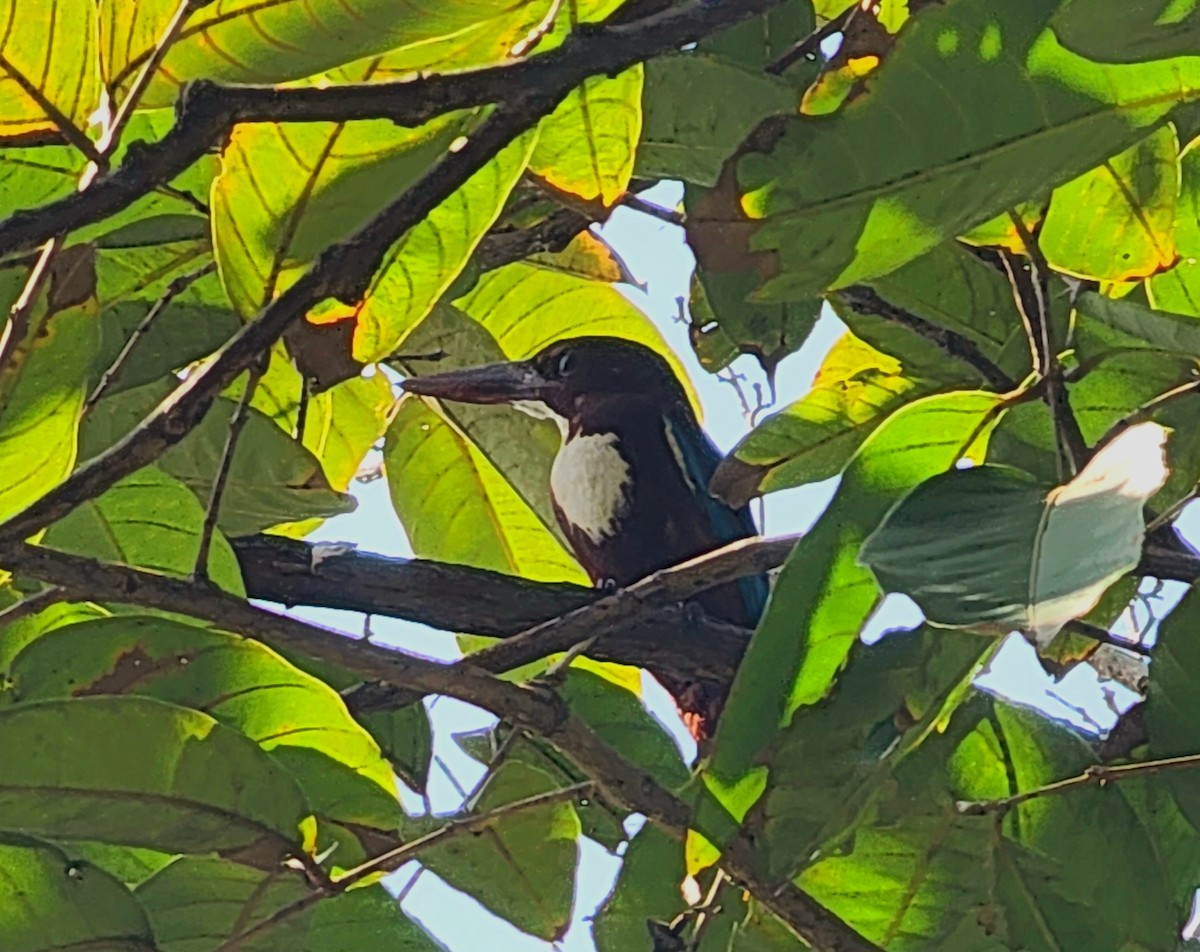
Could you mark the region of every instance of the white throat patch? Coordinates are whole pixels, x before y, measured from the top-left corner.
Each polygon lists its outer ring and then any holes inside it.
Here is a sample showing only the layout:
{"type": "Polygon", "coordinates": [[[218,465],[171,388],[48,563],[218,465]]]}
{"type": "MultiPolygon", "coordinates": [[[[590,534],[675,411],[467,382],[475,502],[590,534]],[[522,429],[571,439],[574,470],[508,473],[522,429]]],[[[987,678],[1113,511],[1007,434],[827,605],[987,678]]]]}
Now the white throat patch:
{"type": "Polygon", "coordinates": [[[618,439],[615,433],[575,435],[565,441],[554,461],[551,472],[551,487],[556,503],[569,523],[579,528],[594,544],[615,533],[618,521],[629,510],[630,500],[627,491],[631,481],[630,466],[618,449],[618,439]]]}

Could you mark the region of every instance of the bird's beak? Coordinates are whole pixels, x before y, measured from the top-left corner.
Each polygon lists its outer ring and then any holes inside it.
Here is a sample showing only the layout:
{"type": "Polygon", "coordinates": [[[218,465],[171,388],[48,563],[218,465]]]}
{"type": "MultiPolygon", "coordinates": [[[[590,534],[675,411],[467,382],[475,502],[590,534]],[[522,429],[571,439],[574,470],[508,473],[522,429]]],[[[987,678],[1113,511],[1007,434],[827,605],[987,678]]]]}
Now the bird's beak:
{"type": "Polygon", "coordinates": [[[543,400],[549,383],[528,361],[492,364],[420,377],[409,378],[402,382],[403,389],[410,393],[473,404],[493,404],[543,400]]]}

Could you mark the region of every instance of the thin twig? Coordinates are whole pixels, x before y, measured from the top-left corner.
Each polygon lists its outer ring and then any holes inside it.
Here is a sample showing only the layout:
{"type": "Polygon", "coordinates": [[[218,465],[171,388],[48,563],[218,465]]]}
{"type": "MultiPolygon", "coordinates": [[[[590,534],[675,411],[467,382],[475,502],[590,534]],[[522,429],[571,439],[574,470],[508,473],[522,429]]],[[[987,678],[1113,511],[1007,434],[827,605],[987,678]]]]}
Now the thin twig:
{"type": "Polygon", "coordinates": [[[671,225],[682,226],[686,223],[686,216],[684,212],[678,209],[671,209],[649,202],[632,192],[627,192],[619,198],[619,203],[633,210],[657,219],[671,225]]]}
{"type": "Polygon", "coordinates": [[[1056,348],[1051,336],[1051,319],[1049,299],[1050,268],[1035,237],[1015,210],[1009,210],[1008,215],[1024,247],[1028,263],[1028,273],[1009,254],[1001,250],[999,256],[1013,291],[1014,300],[1028,336],[1034,373],[1045,380],[1044,399],[1049,412],[1056,445],[1059,482],[1065,482],[1078,472],[1089,456],[1088,448],[1070,405],[1056,348]]]}
{"type": "Polygon", "coordinates": [[[19,296],[10,309],[8,320],[0,337],[0,377],[4,374],[28,334],[30,319],[38,298],[50,276],[50,266],[61,245],[61,238],[56,236],[47,241],[42,247],[19,296]]]}
{"type": "Polygon", "coordinates": [[[862,4],[856,1],[842,13],[801,40],[777,59],[765,67],[764,72],[773,75],[780,75],[792,65],[802,59],[812,59],[819,51],[822,44],[831,37],[846,30],[862,8],[862,4]]]}
{"type": "Polygon", "coordinates": [[[197,580],[207,579],[209,552],[221,509],[224,493],[231,469],[239,438],[250,416],[250,403],[265,370],[266,361],[262,360],[250,368],[243,393],[230,420],[227,436],[213,481],[210,493],[192,577],[197,580]]]}
{"type": "Polygon", "coordinates": [[[423,852],[461,835],[478,832],[505,817],[532,809],[588,795],[596,785],[591,781],[525,798],[477,815],[452,819],[436,830],[370,859],[332,879],[319,866],[326,885],[313,884],[312,890],[246,929],[232,936],[216,948],[213,952],[232,952],[250,940],[311,907],[324,899],[341,894],[364,878],[397,869],[423,852]]]}
{"type": "Polygon", "coordinates": [[[1081,774],[1003,798],[978,801],[961,801],[956,804],[957,811],[962,815],[973,816],[1007,812],[1014,807],[1039,797],[1059,794],[1081,787],[1094,785],[1102,787],[1109,783],[1161,772],[1189,769],[1200,765],[1200,753],[1120,765],[1109,765],[1099,764],[1089,767],[1081,774]]]}
{"type": "Polygon", "coordinates": [[[84,402],[83,413],[88,413],[100,399],[104,392],[121,370],[139,341],[148,331],[153,323],[177,297],[203,277],[215,272],[216,268],[216,261],[211,261],[195,271],[178,276],[169,283],[163,293],[151,307],[125,343],[113,361],[103,373],[93,390],[84,402]]]}

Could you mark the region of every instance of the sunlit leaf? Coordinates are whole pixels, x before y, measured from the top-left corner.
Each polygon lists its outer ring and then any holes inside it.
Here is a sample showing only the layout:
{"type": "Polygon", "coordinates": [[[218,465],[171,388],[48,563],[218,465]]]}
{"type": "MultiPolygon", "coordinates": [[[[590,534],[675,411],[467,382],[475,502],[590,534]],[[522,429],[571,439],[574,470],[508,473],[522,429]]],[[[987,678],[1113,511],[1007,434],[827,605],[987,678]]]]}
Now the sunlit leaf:
{"type": "Polygon", "coordinates": [[[63,627],[41,637],[18,655],[8,671],[16,698],[21,701],[100,694],[136,694],[203,711],[258,743],[297,780],[314,812],[341,821],[394,830],[400,818],[392,772],[374,741],[351,717],[334,689],[300,671],[259,642],[158,618],[123,616],[63,627]]]}
{"type": "Polygon", "coordinates": [[[1174,238],[1179,257],[1173,268],[1150,277],[1145,284],[1151,304],[1159,309],[1200,318],[1200,139],[1195,139],[1180,155],[1180,192],[1175,221],[1174,238]]]}
{"type": "Polygon", "coordinates": [[[1200,43],[1200,11],[1195,0],[1067,0],[1060,8],[1052,21],[1055,31],[1067,48],[1099,61],[1132,63],[1165,57],[1194,54],[1200,43]]]}
{"type": "Polygon", "coordinates": [[[924,398],[901,409],[866,441],[847,470],[835,498],[814,528],[796,545],[775,585],[767,610],[738,671],[717,734],[712,764],[719,778],[736,778],[746,771],[762,749],[800,706],[814,703],[827,693],[862,626],[882,596],[870,572],[857,563],[858,548],[895,502],[921,482],[951,466],[970,451],[977,452],[1004,403],[1000,396],[978,392],[962,392],[924,398]]]}
{"type": "Polygon", "coordinates": [[[1200,61],[1187,57],[1126,66],[1096,65],[1063,48],[1045,26],[1052,10],[1039,0],[1023,0],[998,7],[983,0],[964,0],[953,5],[929,7],[905,30],[861,101],[830,119],[790,119],[780,135],[760,143],[736,165],[739,188],[689,222],[689,233],[701,264],[732,241],[771,278],[758,293],[769,298],[791,298],[883,275],[944,241],[1051,187],[1063,183],[1135,143],[1200,87],[1200,61]]]}
{"type": "Polygon", "coordinates": [[[1125,281],[1150,275],[1170,266],[1177,257],[1173,230],[1179,182],[1178,144],[1173,126],[1167,125],[1090,171],[1055,190],[1038,235],[1039,244],[1050,266],[1058,271],[1094,280],[1125,281]]]}
{"type": "Polygon", "coordinates": [[[481,324],[494,336],[509,359],[524,359],[554,340],[586,335],[617,336],[644,344],[662,355],[668,362],[697,406],[699,402],[682,363],[647,316],[620,291],[608,285],[542,269],[530,264],[516,263],[484,275],[473,290],[455,303],[481,324]]]}
{"type": "Polygon", "coordinates": [[[404,525],[415,553],[422,557],[476,566],[547,581],[584,581],[583,571],[501,474],[468,439],[420,398],[406,396],[401,402],[385,436],[384,463],[393,505],[404,525]]]}
{"type": "Polygon", "coordinates": [[[95,352],[97,337],[94,316],[81,307],[51,315],[40,332],[15,347],[14,357],[0,377],[0,518],[16,513],[63,480],[76,462],[79,422],[86,391],[87,370],[95,352]]]}
{"type": "MultiPolygon", "coordinates": [[[[48,546],[175,576],[190,576],[195,566],[205,511],[198,499],[184,484],[156,467],[146,467],[123,479],[98,498],[84,502],[49,528],[43,540],[48,546]]],[[[214,534],[206,570],[210,579],[225,590],[237,593],[244,592],[239,565],[227,541],[219,532],[214,534]]]]}
{"type": "Polygon", "coordinates": [[[89,116],[100,104],[100,82],[96,46],[97,9],[94,0],[54,0],[49,8],[27,7],[15,2],[0,4],[0,137],[45,130],[71,130],[80,136],[87,127],[89,116]]]}
{"type": "Polygon", "coordinates": [[[51,952],[67,948],[93,948],[116,952],[144,952],[154,947],[154,938],[142,907],[120,882],[99,869],[73,862],[67,853],[52,844],[5,834],[0,837],[0,929],[8,952],[51,952]]]}
{"type": "Polygon", "coordinates": [[[808,863],[828,841],[836,842],[851,834],[870,813],[871,803],[888,790],[888,780],[897,763],[923,742],[939,737],[934,722],[952,713],[944,709],[956,690],[975,672],[993,644],[983,638],[921,629],[915,632],[895,632],[873,646],[857,645],[854,662],[840,682],[837,693],[826,703],[801,709],[778,738],[771,759],[770,779],[761,807],[766,862],[783,876],[808,863]]]}
{"type": "Polygon", "coordinates": [[[597,202],[606,208],[614,205],[627,188],[633,171],[635,151],[641,134],[643,70],[639,64],[614,77],[591,77],[569,94],[540,125],[538,143],[530,159],[530,169],[554,188],[588,202],[597,202]]]}
{"type": "Polygon", "coordinates": [[[872,431],[901,406],[938,388],[936,382],[906,377],[898,361],[871,348],[850,333],[842,336],[830,351],[806,395],[759,423],[719,466],[711,488],[732,504],[739,505],[758,494],[819,481],[837,475],[872,431]]]}
{"type": "MultiPolygon", "coordinates": [[[[170,105],[183,82],[199,77],[238,82],[274,83],[306,77],[362,58],[392,51],[396,69],[415,70],[446,60],[475,64],[502,60],[516,42],[538,24],[547,10],[542,0],[522,0],[500,7],[487,0],[452,0],[438,4],[418,3],[397,4],[378,0],[316,0],[306,5],[283,3],[264,4],[256,0],[225,0],[193,11],[147,94],[147,105],[170,105]]],[[[173,0],[143,0],[133,5],[117,0],[104,0],[100,22],[106,78],[112,87],[125,87],[149,56],[178,4],[173,0]]],[[[585,9],[601,5],[587,2],[585,9]]]]}
{"type": "Polygon", "coordinates": [[[19,704],[0,710],[0,755],[7,766],[0,781],[0,812],[3,828],[28,834],[138,845],[170,852],[209,852],[215,850],[257,848],[278,854],[301,847],[301,826],[308,813],[302,794],[288,775],[256,744],[205,714],[143,697],[90,697],[19,704]]]}

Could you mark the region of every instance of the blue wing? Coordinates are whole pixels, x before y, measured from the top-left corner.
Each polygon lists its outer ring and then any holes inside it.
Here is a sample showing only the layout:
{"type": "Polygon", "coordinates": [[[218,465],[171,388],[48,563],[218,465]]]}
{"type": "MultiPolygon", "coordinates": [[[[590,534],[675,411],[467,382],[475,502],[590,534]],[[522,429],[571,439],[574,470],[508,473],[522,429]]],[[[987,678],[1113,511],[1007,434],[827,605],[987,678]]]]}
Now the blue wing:
{"type": "MultiPolygon", "coordinates": [[[[691,484],[696,487],[706,510],[708,521],[720,546],[738,539],[755,536],[758,532],[748,506],[734,509],[709,493],[708,487],[722,456],[706,433],[690,421],[682,420],[672,413],[666,420],[668,438],[673,453],[677,458],[691,484]]],[[[769,589],[765,574],[740,578],[737,584],[748,617],[756,623],[765,608],[769,589]]]]}

